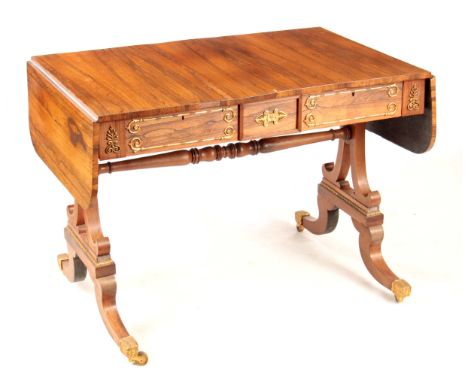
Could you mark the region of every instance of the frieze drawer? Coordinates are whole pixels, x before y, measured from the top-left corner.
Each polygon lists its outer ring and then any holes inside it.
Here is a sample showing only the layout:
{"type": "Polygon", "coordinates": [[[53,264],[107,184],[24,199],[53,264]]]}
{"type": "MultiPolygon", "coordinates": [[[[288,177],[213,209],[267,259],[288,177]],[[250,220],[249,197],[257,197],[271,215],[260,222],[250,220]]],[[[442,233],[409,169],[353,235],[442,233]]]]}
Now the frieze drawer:
{"type": "Polygon", "coordinates": [[[115,122],[101,125],[100,159],[107,159],[184,148],[238,140],[238,106],[230,106],[232,107],[215,108],[189,113],[184,113],[115,122]]]}
{"type": "Polygon", "coordinates": [[[240,114],[241,125],[240,126],[240,139],[245,140],[254,138],[258,138],[298,132],[297,125],[297,118],[298,98],[287,97],[264,102],[250,103],[241,105],[240,114]]]}
{"type": "Polygon", "coordinates": [[[402,112],[402,83],[393,83],[393,84],[361,88],[339,90],[315,94],[310,94],[302,96],[302,117],[301,130],[305,130],[333,126],[397,117],[401,116],[402,112]]]}

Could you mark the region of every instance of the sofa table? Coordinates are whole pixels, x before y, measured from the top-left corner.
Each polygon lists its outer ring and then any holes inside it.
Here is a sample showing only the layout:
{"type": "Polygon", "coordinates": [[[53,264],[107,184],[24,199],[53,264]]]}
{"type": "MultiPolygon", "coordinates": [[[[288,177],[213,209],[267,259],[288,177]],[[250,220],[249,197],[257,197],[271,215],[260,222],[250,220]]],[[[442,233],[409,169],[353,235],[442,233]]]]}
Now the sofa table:
{"type": "Polygon", "coordinates": [[[88,271],[94,283],[98,306],[105,325],[122,352],[135,364],[146,365],[147,357],[124,326],[116,306],[116,267],[111,257],[109,240],[101,230],[98,205],[98,178],[101,174],[138,169],[189,164],[270,152],[328,140],[339,140],[335,163],[325,163],[322,168],[323,178],[318,187],[319,216],[315,218],[305,211],[295,212],[297,230],[323,234],[331,232],[337,226],[339,209],[349,215],[359,234],[359,247],[364,264],[375,279],[391,291],[399,303],[412,292],[410,285],[391,271],[381,255],[383,214],[379,210],[380,194],[371,190],[367,180],[365,154],[365,131],[370,131],[412,152],[423,153],[431,148],[435,139],[435,79],[429,72],[386,55],[321,28],[305,29],[201,39],[33,57],[28,63],[29,117],[31,138],[37,153],[75,199],[74,204],[67,207],[68,223],[64,230],[69,252],[58,256],[59,267],[71,282],[84,280],[88,271]]]}

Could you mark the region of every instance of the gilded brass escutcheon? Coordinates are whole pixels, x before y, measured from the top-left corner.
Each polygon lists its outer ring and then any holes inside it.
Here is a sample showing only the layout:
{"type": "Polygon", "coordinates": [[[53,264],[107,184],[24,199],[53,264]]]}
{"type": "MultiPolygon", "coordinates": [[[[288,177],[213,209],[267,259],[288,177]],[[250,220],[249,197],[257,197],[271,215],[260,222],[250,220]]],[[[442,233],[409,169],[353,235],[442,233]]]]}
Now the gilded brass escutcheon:
{"type": "Polygon", "coordinates": [[[263,127],[268,127],[270,122],[271,122],[275,125],[279,123],[280,121],[286,117],[287,117],[287,113],[281,111],[277,108],[276,108],[271,112],[267,109],[260,115],[255,118],[255,122],[260,125],[263,125],[263,127]]]}

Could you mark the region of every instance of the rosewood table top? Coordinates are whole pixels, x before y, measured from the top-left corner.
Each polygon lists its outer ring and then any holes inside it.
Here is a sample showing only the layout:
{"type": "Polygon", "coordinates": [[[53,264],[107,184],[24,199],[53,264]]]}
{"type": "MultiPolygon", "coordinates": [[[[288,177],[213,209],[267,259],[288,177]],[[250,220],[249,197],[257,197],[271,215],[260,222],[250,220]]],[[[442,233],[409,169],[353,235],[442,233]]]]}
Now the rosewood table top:
{"type": "Polygon", "coordinates": [[[322,28],[304,29],[199,39],[70,53],[66,53],[32,57],[31,62],[44,73],[56,79],[61,89],[69,95],[95,121],[115,120],[147,115],[169,114],[203,108],[229,105],[330,90],[430,78],[429,72],[355,42],[322,28]]]}

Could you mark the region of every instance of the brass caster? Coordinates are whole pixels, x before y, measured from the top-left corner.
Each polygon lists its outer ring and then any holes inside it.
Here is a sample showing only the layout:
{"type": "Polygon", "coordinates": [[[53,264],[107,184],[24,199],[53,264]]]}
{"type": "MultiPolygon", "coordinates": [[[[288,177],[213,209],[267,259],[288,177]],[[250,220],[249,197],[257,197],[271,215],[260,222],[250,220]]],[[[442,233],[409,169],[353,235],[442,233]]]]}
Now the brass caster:
{"type": "Polygon", "coordinates": [[[310,215],[307,211],[301,210],[295,212],[296,227],[298,232],[302,232],[304,231],[304,227],[302,224],[304,216],[305,217],[310,215]]]}
{"type": "Polygon", "coordinates": [[[392,282],[391,289],[394,294],[395,298],[398,303],[401,303],[405,297],[409,296],[411,293],[411,287],[409,283],[404,280],[400,279],[397,279],[392,282]]]}
{"type": "Polygon", "coordinates": [[[58,264],[60,270],[63,271],[63,263],[67,261],[69,261],[69,255],[67,254],[61,254],[57,256],[57,260],[58,264]]]}
{"type": "Polygon", "coordinates": [[[136,365],[143,366],[148,362],[148,356],[142,351],[138,351],[138,344],[135,339],[131,336],[123,337],[119,342],[119,346],[122,353],[127,357],[129,361],[136,365]]]}

